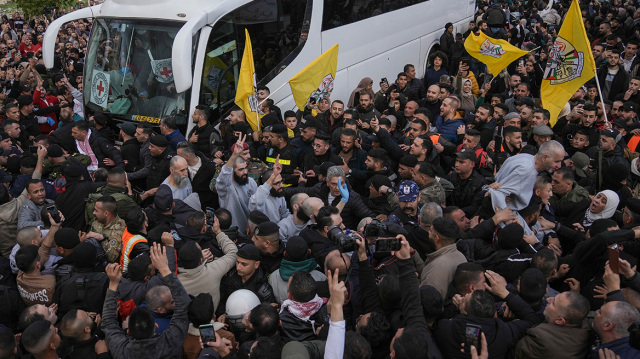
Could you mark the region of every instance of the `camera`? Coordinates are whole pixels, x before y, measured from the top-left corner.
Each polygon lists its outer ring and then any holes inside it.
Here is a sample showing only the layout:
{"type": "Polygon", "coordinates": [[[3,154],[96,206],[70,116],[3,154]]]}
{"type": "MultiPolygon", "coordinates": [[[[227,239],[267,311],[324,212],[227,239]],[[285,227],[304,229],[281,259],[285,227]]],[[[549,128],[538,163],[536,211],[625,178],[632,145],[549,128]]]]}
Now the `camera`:
{"type": "Polygon", "coordinates": [[[331,226],[327,233],[328,238],[335,244],[338,245],[341,252],[351,252],[357,250],[357,246],[356,239],[359,239],[347,229],[347,233],[343,233],[341,229],[337,226],[331,226]]]}
{"type": "Polygon", "coordinates": [[[372,238],[389,236],[388,227],[377,219],[375,219],[365,226],[364,231],[366,238],[372,238]]]}
{"type": "Polygon", "coordinates": [[[392,251],[397,251],[401,249],[401,240],[398,238],[391,237],[389,238],[378,238],[375,243],[375,253],[389,253],[392,251]]]}

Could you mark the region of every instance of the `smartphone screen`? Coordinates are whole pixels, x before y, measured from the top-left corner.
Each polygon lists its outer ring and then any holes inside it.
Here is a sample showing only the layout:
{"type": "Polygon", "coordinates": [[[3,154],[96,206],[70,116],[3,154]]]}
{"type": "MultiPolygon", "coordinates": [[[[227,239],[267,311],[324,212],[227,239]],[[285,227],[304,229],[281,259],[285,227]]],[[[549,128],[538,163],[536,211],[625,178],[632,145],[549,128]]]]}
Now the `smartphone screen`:
{"type": "Polygon", "coordinates": [[[206,347],[208,342],[215,342],[216,340],[214,329],[212,324],[204,324],[206,325],[201,325],[199,328],[200,335],[202,340],[202,342],[206,347]]]}
{"type": "Polygon", "coordinates": [[[480,340],[481,326],[472,324],[467,324],[465,330],[465,351],[469,353],[469,349],[472,345],[476,348],[477,352],[480,352],[480,340]]]}
{"type": "Polygon", "coordinates": [[[609,253],[609,266],[613,273],[618,274],[619,274],[619,253],[617,244],[615,245],[614,245],[608,249],[609,253]]]}

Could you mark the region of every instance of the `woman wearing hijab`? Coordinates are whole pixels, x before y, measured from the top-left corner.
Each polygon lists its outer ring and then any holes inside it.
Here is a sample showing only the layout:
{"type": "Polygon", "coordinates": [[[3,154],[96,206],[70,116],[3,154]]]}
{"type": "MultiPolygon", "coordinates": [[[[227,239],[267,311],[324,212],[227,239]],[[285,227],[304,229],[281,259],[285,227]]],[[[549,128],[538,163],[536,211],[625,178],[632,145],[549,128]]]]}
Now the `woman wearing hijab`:
{"type": "Polygon", "coordinates": [[[554,211],[559,223],[552,223],[543,219],[539,221],[545,229],[548,228],[555,229],[561,242],[563,253],[568,254],[577,244],[585,239],[585,234],[596,220],[601,219],[609,219],[613,217],[620,200],[618,196],[614,191],[608,190],[603,190],[591,198],[578,202],[571,202],[561,203],[553,206],[554,211]]]}
{"type": "Polygon", "coordinates": [[[466,114],[470,114],[475,112],[475,106],[477,99],[472,93],[472,89],[473,85],[471,80],[458,75],[456,78],[456,88],[455,93],[460,99],[460,105],[459,109],[464,110],[466,114]]]}
{"type": "Polygon", "coordinates": [[[357,87],[350,96],[348,104],[347,103],[348,108],[352,108],[358,105],[360,92],[364,91],[371,94],[371,99],[374,99],[375,93],[372,91],[373,81],[370,77],[364,77],[359,83],[357,87]]]}

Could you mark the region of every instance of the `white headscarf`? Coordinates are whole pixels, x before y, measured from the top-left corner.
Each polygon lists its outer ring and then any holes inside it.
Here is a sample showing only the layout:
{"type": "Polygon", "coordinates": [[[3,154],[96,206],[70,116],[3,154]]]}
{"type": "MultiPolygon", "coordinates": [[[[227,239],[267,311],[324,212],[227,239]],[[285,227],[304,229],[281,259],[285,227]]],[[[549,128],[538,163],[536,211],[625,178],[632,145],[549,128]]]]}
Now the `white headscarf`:
{"type": "Polygon", "coordinates": [[[600,194],[604,195],[608,199],[604,209],[600,213],[594,214],[590,211],[590,208],[587,209],[583,222],[583,226],[590,226],[595,220],[600,219],[606,219],[611,218],[614,214],[620,201],[617,193],[611,190],[606,190],[599,192],[596,196],[600,194]]]}

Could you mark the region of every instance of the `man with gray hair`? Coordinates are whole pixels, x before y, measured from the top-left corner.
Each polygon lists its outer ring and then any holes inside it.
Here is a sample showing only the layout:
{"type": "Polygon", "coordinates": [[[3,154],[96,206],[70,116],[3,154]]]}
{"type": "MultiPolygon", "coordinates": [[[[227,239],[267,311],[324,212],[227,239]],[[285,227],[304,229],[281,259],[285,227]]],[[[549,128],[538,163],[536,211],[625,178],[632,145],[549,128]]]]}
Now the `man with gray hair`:
{"type": "Polygon", "coordinates": [[[596,312],[596,316],[593,323],[593,328],[600,338],[603,344],[594,349],[593,353],[593,357],[598,357],[598,350],[607,348],[612,351],[621,358],[630,358],[640,356],[640,351],[630,347],[629,340],[629,327],[640,320],[640,314],[637,309],[627,302],[617,301],[611,301],[606,303],[596,312]]]}
{"type": "Polygon", "coordinates": [[[244,143],[243,139],[239,139],[233,150],[233,152],[227,163],[223,166],[217,179],[215,187],[218,192],[220,207],[225,208],[231,212],[232,216],[232,225],[242,228],[246,228],[247,224],[247,218],[249,214],[249,199],[257,190],[257,184],[252,178],[248,177],[248,170],[246,161],[240,156],[244,148],[244,143]]]}
{"type": "Polygon", "coordinates": [[[217,196],[210,188],[210,184],[216,172],[216,165],[205,157],[203,153],[196,151],[195,144],[186,141],[178,144],[177,154],[185,159],[188,165],[187,169],[187,173],[194,193],[198,194],[202,205],[202,209],[208,207],[219,208],[217,196]]]}
{"type": "Polygon", "coordinates": [[[307,187],[300,187],[288,188],[284,190],[286,195],[291,195],[302,192],[306,193],[310,196],[319,198],[323,201],[325,205],[334,206],[340,209],[343,205],[345,207],[341,209],[341,214],[345,227],[351,229],[355,229],[361,218],[368,217],[375,217],[376,215],[363,201],[359,194],[348,187],[344,170],[341,166],[332,166],[327,171],[327,176],[324,183],[319,186],[307,187]]]}
{"type": "MultiPolygon", "coordinates": [[[[307,216],[306,216],[302,208],[303,204],[309,197],[306,193],[298,193],[291,196],[290,203],[293,213],[278,222],[280,239],[286,244],[289,238],[293,236],[297,236],[301,230],[305,228],[311,219],[307,216]]],[[[323,205],[320,199],[320,208],[323,205]]]]}
{"type": "Polygon", "coordinates": [[[412,248],[415,249],[423,261],[427,259],[427,255],[435,251],[435,244],[429,237],[429,232],[431,229],[434,219],[444,216],[443,215],[442,207],[438,204],[434,202],[428,202],[423,205],[419,212],[419,225],[414,227],[408,234],[406,237],[412,248]]]}
{"type": "Polygon", "coordinates": [[[177,155],[171,158],[169,162],[170,168],[170,175],[161,183],[167,185],[171,188],[174,199],[184,200],[194,192],[188,175],[188,164],[184,157],[177,155]]]}

